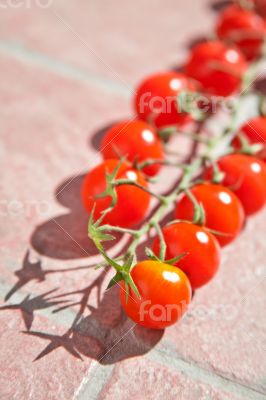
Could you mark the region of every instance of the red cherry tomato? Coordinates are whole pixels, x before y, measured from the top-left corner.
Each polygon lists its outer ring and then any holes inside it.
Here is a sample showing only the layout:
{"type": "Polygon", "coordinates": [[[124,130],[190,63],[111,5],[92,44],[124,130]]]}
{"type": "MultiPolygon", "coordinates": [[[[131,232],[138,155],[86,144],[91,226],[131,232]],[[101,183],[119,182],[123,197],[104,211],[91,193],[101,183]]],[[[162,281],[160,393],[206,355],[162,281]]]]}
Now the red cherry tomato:
{"type": "Polygon", "coordinates": [[[177,102],[177,97],[180,92],[187,90],[191,91],[195,90],[195,87],[189,79],[183,74],[175,72],[161,72],[147,77],[139,86],[136,91],[136,95],[134,101],[135,105],[135,109],[139,117],[140,118],[148,122],[153,122],[155,126],[159,128],[171,125],[183,125],[191,119],[190,114],[182,112],[182,111],[177,102]]]}
{"type": "MultiPolygon", "coordinates": [[[[154,128],[152,126],[141,120],[134,120],[132,121],[124,121],[114,125],[112,128],[107,131],[101,145],[101,151],[105,159],[119,158],[119,154],[127,157],[128,160],[132,162],[136,161],[140,163],[149,159],[162,160],[164,159],[164,154],[163,147],[154,128]]],[[[161,168],[161,164],[153,164],[144,168],[143,172],[149,176],[153,176],[157,174],[161,168]]]]}
{"type": "MultiPolygon", "coordinates": [[[[210,281],[217,271],[220,263],[220,247],[216,239],[206,228],[196,225],[183,222],[170,225],[163,228],[163,234],[166,245],[166,259],[171,259],[183,253],[189,253],[175,264],[175,265],[185,272],[188,277],[193,290],[200,287],[210,281]]],[[[154,241],[153,249],[156,255],[159,255],[160,251],[160,241],[158,237],[154,241]]]]}
{"type": "MultiPolygon", "coordinates": [[[[261,209],[266,203],[266,167],[265,163],[253,157],[242,154],[232,154],[223,157],[217,161],[220,170],[226,174],[222,182],[223,185],[230,188],[237,196],[240,200],[244,208],[246,215],[250,215],[255,213],[261,209]]],[[[207,179],[212,177],[212,169],[210,166],[205,172],[204,177],[207,179]]]]}
{"type": "Polygon", "coordinates": [[[245,55],[247,59],[251,60],[261,55],[261,52],[264,38],[266,31],[266,27],[265,22],[262,17],[250,10],[245,9],[236,5],[233,5],[226,8],[219,18],[216,30],[217,34],[220,38],[236,45],[245,55]]]}
{"type": "Polygon", "coordinates": [[[256,0],[254,1],[255,7],[255,9],[261,16],[265,18],[266,16],[266,1],[264,0],[256,0]]]}
{"type": "MultiPolygon", "coordinates": [[[[106,215],[103,222],[109,224],[124,227],[131,227],[141,222],[144,218],[150,203],[150,195],[139,188],[129,185],[121,185],[116,188],[117,194],[117,203],[111,212],[106,215]]],[[[119,160],[106,160],[88,173],[85,178],[82,187],[81,194],[83,203],[85,208],[90,214],[95,203],[95,219],[98,219],[101,215],[101,213],[111,205],[111,197],[107,196],[102,198],[96,196],[103,193],[106,188],[105,172],[109,173],[113,172],[119,160]]],[[[142,186],[147,187],[147,183],[142,174],[131,167],[128,163],[124,162],[120,167],[117,174],[116,179],[129,179],[135,181],[142,186]]]]}
{"type": "Polygon", "coordinates": [[[184,273],[178,268],[161,262],[147,260],[138,263],[133,269],[131,275],[139,291],[141,298],[138,298],[134,292],[130,289],[128,303],[126,300],[125,286],[123,282],[120,292],[120,298],[122,306],[127,315],[135,322],[148,328],[159,329],[163,329],[173,324],[182,317],[190,302],[191,298],[191,287],[188,279],[184,273]]]}
{"type": "MultiPolygon", "coordinates": [[[[240,129],[240,133],[243,133],[244,135],[248,140],[251,144],[258,143],[259,143],[263,144],[263,149],[256,154],[257,157],[262,159],[262,160],[266,161],[266,117],[262,116],[258,116],[258,117],[252,119],[246,122],[240,129]]],[[[241,143],[239,138],[237,135],[233,141],[233,146],[237,149],[241,148],[241,143]]]]}
{"type": "Polygon", "coordinates": [[[200,43],[192,49],[191,56],[185,68],[187,75],[201,83],[201,84],[206,92],[214,95],[223,96],[228,96],[235,92],[240,88],[242,75],[245,71],[247,66],[245,58],[239,50],[232,46],[228,46],[222,42],[218,41],[210,41],[208,42],[200,43]]]}
{"type": "MultiPolygon", "coordinates": [[[[221,246],[228,244],[234,240],[238,235],[243,227],[245,215],[241,202],[234,193],[224,186],[207,183],[203,184],[199,184],[192,187],[191,191],[197,201],[203,205],[205,211],[206,223],[206,227],[224,234],[225,235],[217,235],[216,237],[221,246]]],[[[194,207],[192,202],[187,195],[183,195],[183,196],[177,205],[175,215],[177,219],[180,219],[192,221],[194,214],[194,207]]]]}

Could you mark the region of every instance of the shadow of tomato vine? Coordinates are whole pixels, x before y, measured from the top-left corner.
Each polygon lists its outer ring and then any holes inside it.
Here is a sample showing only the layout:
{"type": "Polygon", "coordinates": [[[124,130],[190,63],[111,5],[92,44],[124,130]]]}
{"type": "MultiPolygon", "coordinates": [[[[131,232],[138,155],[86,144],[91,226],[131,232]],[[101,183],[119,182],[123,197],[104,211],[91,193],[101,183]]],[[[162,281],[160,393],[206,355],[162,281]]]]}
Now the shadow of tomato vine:
{"type": "MultiPolygon", "coordinates": [[[[18,303],[8,303],[0,307],[0,312],[15,310],[20,312],[26,329],[23,333],[47,342],[43,350],[36,356],[35,361],[39,360],[59,348],[63,348],[75,358],[80,359],[87,357],[92,358],[103,364],[109,364],[126,358],[144,354],[157,344],[163,335],[163,331],[154,331],[137,326],[125,316],[120,305],[119,298],[119,290],[117,286],[106,291],[106,275],[109,270],[109,266],[96,272],[96,278],[85,287],[72,291],[63,292],[61,287],[36,295],[27,295],[18,303]],[[74,314],[73,321],[63,334],[57,335],[46,332],[39,332],[31,330],[35,315],[39,310],[51,309],[53,314],[57,315],[60,323],[60,313],[68,309],[74,314]],[[91,296],[93,291],[96,291],[96,306],[91,305],[91,296]]],[[[55,216],[36,227],[31,236],[30,243],[30,248],[26,250],[20,269],[14,273],[16,281],[5,297],[5,301],[9,302],[14,295],[30,282],[43,283],[50,274],[61,274],[64,283],[64,275],[96,267],[89,258],[98,254],[94,245],[87,235],[88,215],[84,212],[80,200],[80,188],[84,175],[67,178],[55,189],[55,199],[66,208],[66,212],[55,216]],[[41,258],[42,256],[61,261],[77,260],[83,258],[88,259],[88,265],[54,269],[43,268],[41,258]],[[40,260],[31,261],[31,248],[40,255],[40,260]]],[[[115,241],[106,243],[110,249],[122,240],[122,234],[117,234],[115,241]]],[[[140,253],[144,254],[144,249],[150,239],[140,245],[140,253]]],[[[121,253],[128,245],[127,242],[120,251],[121,253]]],[[[99,136],[99,132],[95,132],[95,139],[99,136]]]]}
{"type": "MultiPolygon", "coordinates": [[[[49,291],[34,297],[27,295],[20,303],[3,305],[0,311],[11,310],[20,310],[26,329],[23,333],[47,342],[46,346],[36,357],[34,361],[39,360],[61,347],[75,358],[80,359],[87,357],[97,360],[100,364],[111,364],[127,358],[144,354],[152,348],[161,340],[164,331],[146,329],[136,325],[128,319],[122,310],[119,300],[119,289],[117,285],[106,291],[104,285],[106,284],[105,279],[109,266],[98,271],[96,278],[88,285],[80,289],[68,292],[61,292],[61,288],[54,288],[49,291]],[[70,309],[74,314],[73,321],[63,334],[57,335],[46,332],[31,331],[31,328],[36,311],[53,308],[52,313],[60,316],[61,312],[70,309]],[[96,290],[97,305],[93,307],[90,303],[91,293],[96,290]]],[[[15,272],[17,281],[5,296],[5,301],[9,301],[14,294],[30,282],[42,283],[49,274],[62,274],[62,282],[64,282],[63,275],[67,273],[75,273],[80,270],[94,268],[95,264],[91,262],[90,257],[98,255],[97,249],[87,235],[88,216],[83,209],[80,199],[80,190],[84,175],[80,174],[67,179],[58,186],[55,191],[55,198],[57,202],[66,208],[66,212],[52,218],[37,226],[32,234],[30,242],[31,247],[41,256],[62,261],[75,260],[83,258],[88,259],[89,265],[61,269],[43,269],[41,260],[32,262],[30,258],[30,249],[26,250],[21,269],[15,272]]],[[[90,145],[99,151],[101,141],[105,132],[112,124],[108,124],[94,133],[90,140],[90,145]]],[[[145,254],[145,247],[150,244],[151,238],[149,237],[138,247],[138,253],[140,260],[145,254]]],[[[189,162],[197,152],[197,143],[195,141],[188,155],[184,157],[184,162],[189,162]]],[[[120,242],[123,236],[117,233],[115,242],[107,242],[106,250],[110,249],[120,242]]],[[[128,241],[116,255],[122,254],[128,245],[128,241]]],[[[168,222],[172,216],[170,212],[164,219],[163,223],[168,222]]]]}

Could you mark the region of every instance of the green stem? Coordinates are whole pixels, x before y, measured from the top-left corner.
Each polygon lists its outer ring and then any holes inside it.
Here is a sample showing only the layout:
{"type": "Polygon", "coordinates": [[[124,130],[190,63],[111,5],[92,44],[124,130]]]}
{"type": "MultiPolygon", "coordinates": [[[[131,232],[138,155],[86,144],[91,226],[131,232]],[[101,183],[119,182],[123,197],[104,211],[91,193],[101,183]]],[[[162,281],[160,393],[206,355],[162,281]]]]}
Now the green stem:
{"type": "Polygon", "coordinates": [[[155,228],[159,238],[160,242],[160,249],[159,256],[160,260],[164,261],[165,260],[166,250],[166,244],[162,230],[159,224],[158,223],[154,223],[154,228],[155,228]]]}
{"type": "Polygon", "coordinates": [[[174,126],[169,126],[166,128],[165,128],[158,132],[159,136],[162,138],[168,137],[173,135],[178,134],[182,135],[182,137],[188,137],[188,138],[201,143],[205,144],[209,145],[208,144],[211,139],[202,137],[198,133],[190,132],[185,131],[179,132],[176,126],[172,125],[174,126]]]}
{"type": "Polygon", "coordinates": [[[195,224],[204,225],[205,221],[205,212],[202,205],[198,202],[196,198],[193,194],[189,189],[186,189],[185,192],[187,196],[191,201],[194,207],[194,214],[193,221],[191,221],[195,224]]]}
{"type": "Polygon", "coordinates": [[[209,160],[213,170],[212,177],[212,182],[217,184],[221,183],[224,177],[224,173],[220,170],[218,163],[215,160],[211,159],[209,160]]]}
{"type": "Polygon", "coordinates": [[[149,232],[150,228],[154,226],[159,224],[160,220],[163,218],[169,207],[176,199],[177,195],[183,192],[190,184],[195,174],[198,170],[202,164],[202,158],[197,158],[194,162],[187,167],[183,174],[183,176],[179,185],[175,185],[175,188],[166,196],[164,196],[164,203],[160,205],[153,215],[151,219],[142,226],[138,232],[138,235],[133,240],[128,248],[127,255],[131,254],[135,254],[136,249],[138,246],[141,238],[149,232]]]}
{"type": "Polygon", "coordinates": [[[165,159],[165,160],[152,159],[148,159],[141,163],[136,164],[136,168],[139,170],[143,170],[144,168],[152,165],[157,164],[168,166],[173,166],[182,169],[186,167],[186,164],[182,163],[180,163],[165,159]]]}
{"type": "Polygon", "coordinates": [[[147,188],[139,184],[135,181],[134,181],[127,179],[119,179],[115,181],[114,180],[113,186],[129,185],[134,186],[144,191],[154,197],[162,203],[165,201],[164,198],[164,196],[159,195],[147,188]]]}
{"type": "Polygon", "coordinates": [[[110,232],[115,231],[113,232],[127,233],[133,236],[136,236],[138,234],[138,230],[128,229],[129,228],[124,228],[117,226],[107,225],[107,224],[105,225],[101,225],[99,228],[99,230],[110,232]]]}

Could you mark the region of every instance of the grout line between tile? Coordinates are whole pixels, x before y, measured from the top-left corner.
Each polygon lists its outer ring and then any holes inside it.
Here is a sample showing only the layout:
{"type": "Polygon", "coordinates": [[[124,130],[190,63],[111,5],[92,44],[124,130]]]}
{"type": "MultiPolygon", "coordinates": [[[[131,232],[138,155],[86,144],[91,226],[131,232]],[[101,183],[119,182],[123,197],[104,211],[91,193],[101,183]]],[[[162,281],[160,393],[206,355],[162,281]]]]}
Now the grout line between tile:
{"type": "Polygon", "coordinates": [[[245,399],[250,400],[265,400],[265,393],[257,390],[251,387],[233,380],[213,371],[204,368],[195,363],[182,359],[179,354],[175,353],[171,348],[160,347],[162,348],[155,348],[148,353],[147,356],[151,361],[157,362],[178,371],[187,376],[193,379],[209,385],[217,389],[231,394],[240,395],[245,399]]]}
{"type": "MultiPolygon", "coordinates": [[[[202,382],[230,394],[242,395],[243,399],[252,400],[265,400],[265,393],[258,391],[251,387],[232,380],[210,370],[208,370],[188,360],[183,359],[171,349],[169,349],[161,346],[153,349],[143,357],[146,357],[152,361],[162,364],[170,368],[178,371],[194,380],[202,382]]],[[[92,364],[86,373],[80,385],[75,392],[74,400],[78,400],[97,399],[97,397],[92,397],[101,391],[104,386],[108,381],[114,366],[107,366],[99,365],[96,360],[92,360],[92,364]],[[97,367],[91,380],[91,369],[97,367]]],[[[75,312],[70,310],[65,311],[59,319],[57,315],[52,313],[48,310],[40,310],[37,314],[44,316],[59,326],[64,326],[69,327],[75,318],[75,312]]],[[[12,300],[5,304],[15,304],[21,302],[29,292],[23,291],[18,291],[13,295],[12,300]]],[[[5,294],[10,290],[10,286],[0,281],[0,297],[4,298],[5,294]]]]}
{"type": "Polygon", "coordinates": [[[0,53],[16,59],[26,63],[30,63],[43,68],[65,78],[80,82],[86,84],[91,84],[101,89],[122,96],[120,97],[129,98],[132,92],[122,84],[115,81],[90,72],[83,69],[53,58],[42,53],[31,49],[16,41],[4,40],[0,40],[0,53]]]}

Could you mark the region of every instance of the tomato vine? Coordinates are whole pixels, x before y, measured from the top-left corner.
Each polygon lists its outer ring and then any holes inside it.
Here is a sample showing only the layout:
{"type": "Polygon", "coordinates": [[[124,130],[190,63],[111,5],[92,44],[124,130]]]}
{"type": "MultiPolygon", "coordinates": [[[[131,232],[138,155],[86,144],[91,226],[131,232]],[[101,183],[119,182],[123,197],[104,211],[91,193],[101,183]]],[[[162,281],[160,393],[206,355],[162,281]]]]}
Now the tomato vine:
{"type": "MultiPolygon", "coordinates": [[[[188,74],[169,72],[148,77],[137,89],[136,108],[139,118],[147,122],[127,122],[115,127],[106,136],[114,145],[105,140],[105,146],[113,146],[112,150],[107,148],[104,153],[105,160],[110,156],[117,160],[112,162],[112,169],[103,165],[101,173],[96,173],[98,189],[94,190],[92,183],[84,184],[83,199],[91,198],[87,208],[90,214],[88,233],[104,260],[100,266],[110,265],[116,271],[108,286],[108,288],[120,282],[126,294],[125,310],[131,296],[137,304],[150,293],[144,290],[139,275],[133,270],[139,271],[140,264],[150,272],[149,267],[138,260],[138,248],[144,238],[152,229],[157,235],[159,246],[157,254],[150,248],[146,248],[146,257],[153,262],[171,266],[171,274],[175,273],[182,277],[184,293],[187,299],[187,283],[179,269],[190,250],[167,259],[168,243],[164,236],[164,228],[161,224],[165,216],[181,195],[189,201],[193,208],[193,216],[185,205],[182,212],[177,212],[177,216],[181,215],[185,218],[173,219],[170,224],[186,223],[204,227],[212,235],[216,236],[221,245],[227,244],[239,234],[244,222],[244,213],[242,205],[248,203],[240,189],[243,184],[256,196],[261,196],[257,207],[248,206],[250,210],[259,209],[266,203],[266,165],[258,160],[254,180],[248,171],[249,166],[254,169],[257,160],[250,158],[246,168],[246,176],[239,175],[241,180],[236,182],[238,188],[231,186],[230,171],[221,160],[226,156],[234,157],[235,152],[251,156],[256,155],[263,149],[263,143],[250,140],[243,131],[238,129],[239,116],[242,112],[242,102],[251,92],[258,97],[258,114],[263,112],[263,99],[261,94],[255,92],[252,85],[258,73],[264,54],[264,48],[261,42],[260,57],[248,65],[240,50],[217,40],[200,44],[193,51],[185,70],[188,74]],[[237,102],[230,115],[228,124],[218,135],[206,136],[201,133],[211,114],[202,111],[200,105],[201,95],[205,94],[211,107],[212,95],[226,96],[238,92],[237,102]],[[166,153],[172,136],[179,134],[204,147],[187,163],[169,159],[162,154],[162,144],[166,153]],[[148,182],[154,180],[162,165],[175,167],[182,172],[168,193],[162,195],[150,189],[148,182]],[[221,220],[210,213],[206,198],[211,195],[214,185],[217,190],[217,195],[226,206],[230,203],[232,207],[230,212],[234,213],[235,227],[225,226],[221,220]],[[104,247],[104,242],[114,240],[116,232],[129,235],[131,239],[128,247],[124,253],[114,258],[109,257],[104,247]],[[150,91],[166,100],[166,91],[174,100],[166,110],[162,108],[153,110],[150,103],[146,103],[141,110],[142,95],[150,91]],[[210,195],[205,194],[201,197],[195,189],[201,185],[207,194],[205,178],[199,175],[207,166],[212,170],[211,184],[209,184],[210,195]],[[190,132],[182,131],[181,126],[189,120],[194,120],[197,130],[190,132]],[[143,218],[148,209],[150,198],[155,198],[156,205],[147,219],[143,218]],[[130,145],[126,135],[118,140],[120,125],[130,136],[130,145]],[[185,97],[190,97],[185,108],[176,106],[184,103],[185,97]],[[123,216],[117,224],[115,210],[123,216]],[[205,65],[205,69],[200,68],[199,63],[205,65]],[[238,136],[238,145],[233,144],[238,136]],[[130,195],[134,199],[128,204],[130,195]],[[128,213],[123,209],[128,207],[128,213]],[[99,207],[100,200],[104,200],[99,207]]],[[[150,316],[142,321],[133,313],[133,319],[146,326],[156,327],[150,316]]],[[[213,276],[214,270],[204,278],[204,262],[202,262],[202,276],[195,281],[205,283],[213,276]]],[[[217,202],[211,205],[224,213],[217,202]]],[[[193,265],[185,268],[194,275],[193,265]]],[[[162,327],[170,325],[160,323],[157,327],[162,327]]],[[[164,298],[159,305],[166,304],[164,298]]],[[[163,286],[166,280],[160,278],[163,286]]],[[[203,231],[200,236],[208,235],[203,231]]],[[[196,280],[192,275],[191,282],[196,280]]],[[[170,274],[166,267],[165,271],[170,274]]]]}

